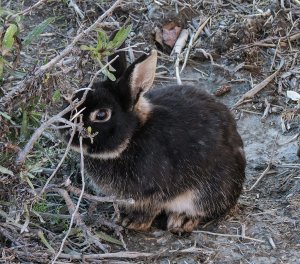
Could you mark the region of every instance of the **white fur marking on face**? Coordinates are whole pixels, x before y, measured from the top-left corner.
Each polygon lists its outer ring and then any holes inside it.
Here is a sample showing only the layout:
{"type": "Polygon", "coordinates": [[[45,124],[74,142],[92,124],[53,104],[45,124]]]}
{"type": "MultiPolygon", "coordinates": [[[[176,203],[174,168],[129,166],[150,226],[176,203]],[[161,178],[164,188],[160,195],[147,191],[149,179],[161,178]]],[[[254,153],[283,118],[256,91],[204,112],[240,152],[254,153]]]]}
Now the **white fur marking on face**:
{"type": "MultiPolygon", "coordinates": [[[[114,159],[118,158],[127,147],[129,144],[129,139],[126,139],[123,143],[118,146],[115,150],[105,151],[100,153],[92,154],[94,153],[89,153],[88,154],[87,149],[84,145],[83,148],[83,153],[86,157],[87,156],[97,159],[104,159],[102,160],[114,159]]],[[[71,146],[71,149],[75,150],[75,151],[80,153],[80,148],[75,146],[71,146]]]]}
{"type": "Polygon", "coordinates": [[[156,50],[152,50],[150,56],[143,61],[137,64],[134,69],[131,76],[130,84],[132,92],[133,95],[137,95],[139,92],[144,93],[148,91],[151,87],[154,81],[156,68],[157,60],[157,52],[156,50]]]}
{"type": "Polygon", "coordinates": [[[164,208],[166,211],[180,213],[184,213],[188,215],[193,216],[199,215],[199,213],[195,207],[195,200],[196,196],[194,191],[188,191],[186,192],[181,194],[172,200],[166,203],[165,202],[164,208]]]}

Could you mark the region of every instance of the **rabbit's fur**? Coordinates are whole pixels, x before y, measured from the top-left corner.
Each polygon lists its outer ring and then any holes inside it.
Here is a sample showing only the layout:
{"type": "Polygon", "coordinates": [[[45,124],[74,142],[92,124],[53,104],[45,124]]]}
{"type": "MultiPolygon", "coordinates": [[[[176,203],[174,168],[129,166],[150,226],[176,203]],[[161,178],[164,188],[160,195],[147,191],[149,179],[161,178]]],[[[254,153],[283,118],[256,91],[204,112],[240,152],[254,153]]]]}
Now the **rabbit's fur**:
{"type": "MultiPolygon", "coordinates": [[[[242,190],[245,174],[245,160],[242,141],[237,131],[235,122],[227,107],[199,88],[185,85],[150,89],[154,80],[157,56],[156,50],[147,55],[143,55],[126,69],[125,56],[124,52],[119,53],[120,57],[112,66],[117,70],[115,74],[118,79],[114,82],[108,81],[95,84],[92,91],[88,92],[85,102],[78,110],[82,109],[84,127],[92,129],[91,133],[99,132],[92,138],[83,138],[86,174],[91,178],[95,188],[108,195],[114,195],[120,198],[134,198],[135,204],[124,206],[125,216],[121,223],[131,229],[147,230],[151,225],[155,217],[162,211],[168,216],[167,229],[176,232],[190,232],[202,221],[222,215],[235,205],[242,190]],[[92,121],[102,108],[112,110],[111,118],[105,122],[92,121]]],[[[71,144],[74,150],[79,150],[78,132],[71,144]]],[[[65,140],[69,141],[70,135],[65,130],[65,140]]],[[[80,91],[76,96],[80,99],[84,92],[80,91]]],[[[69,113],[64,118],[71,118],[69,113]]]]}

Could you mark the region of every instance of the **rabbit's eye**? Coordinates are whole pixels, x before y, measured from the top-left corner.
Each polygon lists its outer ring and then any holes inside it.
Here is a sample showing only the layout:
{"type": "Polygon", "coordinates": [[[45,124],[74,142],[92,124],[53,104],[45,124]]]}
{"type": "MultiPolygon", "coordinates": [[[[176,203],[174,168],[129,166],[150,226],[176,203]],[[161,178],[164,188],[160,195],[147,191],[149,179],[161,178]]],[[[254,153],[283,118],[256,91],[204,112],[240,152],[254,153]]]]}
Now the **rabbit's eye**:
{"type": "Polygon", "coordinates": [[[96,122],[104,122],[108,121],[111,117],[111,110],[109,109],[99,109],[99,110],[92,112],[90,116],[91,121],[96,122]]]}

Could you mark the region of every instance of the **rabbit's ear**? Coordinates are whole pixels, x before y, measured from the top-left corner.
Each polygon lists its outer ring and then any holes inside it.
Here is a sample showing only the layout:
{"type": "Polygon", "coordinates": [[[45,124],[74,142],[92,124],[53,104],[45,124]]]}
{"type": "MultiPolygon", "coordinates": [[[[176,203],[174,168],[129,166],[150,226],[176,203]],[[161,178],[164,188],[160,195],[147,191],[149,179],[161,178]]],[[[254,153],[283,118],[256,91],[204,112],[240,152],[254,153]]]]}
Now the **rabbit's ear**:
{"type": "Polygon", "coordinates": [[[129,66],[123,75],[119,80],[116,89],[123,106],[127,110],[132,110],[138,102],[142,95],[150,89],[153,83],[155,76],[156,67],[157,59],[157,50],[152,50],[149,54],[145,54],[140,57],[129,66]]]}
{"type": "Polygon", "coordinates": [[[130,75],[130,81],[129,83],[131,90],[132,95],[136,101],[139,98],[136,98],[137,95],[141,95],[146,92],[150,89],[154,81],[156,69],[157,61],[157,52],[156,50],[152,50],[149,55],[143,56],[133,63],[134,67],[130,75]]]}
{"type": "MultiPolygon", "coordinates": [[[[108,57],[108,62],[115,58],[117,56],[119,56],[116,60],[111,63],[111,65],[116,71],[111,73],[118,79],[123,75],[126,70],[127,66],[126,57],[126,52],[124,51],[120,51],[113,54],[108,57]]],[[[114,38],[118,31],[115,31],[110,38],[111,41],[114,38]]],[[[125,42],[123,42],[121,46],[117,49],[124,49],[125,47],[125,42]]]]}

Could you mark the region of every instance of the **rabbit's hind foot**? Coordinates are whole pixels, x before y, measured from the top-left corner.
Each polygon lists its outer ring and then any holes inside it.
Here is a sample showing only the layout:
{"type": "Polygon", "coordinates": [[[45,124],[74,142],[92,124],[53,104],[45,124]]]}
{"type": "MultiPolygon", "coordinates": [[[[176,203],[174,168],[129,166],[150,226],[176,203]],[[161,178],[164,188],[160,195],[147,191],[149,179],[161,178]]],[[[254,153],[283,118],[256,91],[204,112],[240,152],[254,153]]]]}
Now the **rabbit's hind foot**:
{"type": "Polygon", "coordinates": [[[120,222],[122,226],[127,228],[130,229],[140,231],[144,231],[148,230],[151,226],[153,221],[159,213],[158,209],[157,211],[148,212],[133,210],[135,211],[128,212],[126,216],[122,217],[121,221],[120,222]]]}
{"type": "Polygon", "coordinates": [[[176,213],[174,212],[169,214],[167,222],[167,228],[170,232],[179,234],[184,233],[189,233],[193,231],[199,224],[200,222],[200,218],[197,216],[189,216],[183,213],[176,213]]]}

